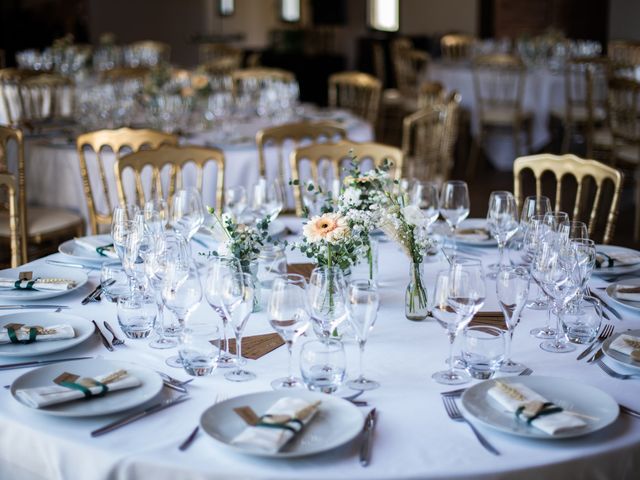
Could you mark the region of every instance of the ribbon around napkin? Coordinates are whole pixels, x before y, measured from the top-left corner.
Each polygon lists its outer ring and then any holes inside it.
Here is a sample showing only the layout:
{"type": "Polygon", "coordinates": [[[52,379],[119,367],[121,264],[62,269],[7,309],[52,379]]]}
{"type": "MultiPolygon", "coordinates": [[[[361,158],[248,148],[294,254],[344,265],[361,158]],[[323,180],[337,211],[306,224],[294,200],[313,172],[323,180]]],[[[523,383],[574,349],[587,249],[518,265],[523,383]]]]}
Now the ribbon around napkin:
{"type": "Polygon", "coordinates": [[[635,302],[640,302],[640,286],[636,285],[630,285],[616,284],[612,290],[611,295],[615,298],[622,300],[630,301],[635,302]]]}
{"type": "Polygon", "coordinates": [[[276,453],[308,424],[314,417],[318,410],[319,402],[311,403],[299,398],[291,397],[283,397],[270,407],[264,415],[259,417],[248,407],[242,407],[234,409],[249,425],[230,442],[235,445],[269,453],[276,453]]]}
{"type": "Polygon", "coordinates": [[[6,288],[22,290],[51,291],[65,291],[73,288],[77,285],[75,281],[61,278],[41,278],[37,277],[29,280],[25,279],[0,278],[0,288],[6,288]]]}
{"type": "Polygon", "coordinates": [[[97,238],[93,237],[85,237],[81,238],[74,238],[75,243],[84,248],[88,250],[93,251],[97,253],[101,256],[106,257],[112,259],[118,259],[117,251],[116,253],[113,243],[109,244],[105,244],[97,238]]]}
{"type": "Polygon", "coordinates": [[[549,401],[531,389],[522,384],[516,383],[507,384],[498,380],[493,387],[488,390],[488,395],[509,412],[519,419],[551,436],[570,430],[584,427],[586,423],[581,419],[565,411],[560,407],[549,401]]]}
{"type": "Polygon", "coordinates": [[[44,327],[35,325],[31,326],[21,324],[9,323],[0,328],[0,345],[9,343],[18,344],[28,344],[37,341],[53,341],[74,338],[75,334],[73,327],[67,324],[55,325],[44,327]]]}
{"type": "Polygon", "coordinates": [[[139,379],[130,374],[125,370],[118,370],[104,375],[100,375],[92,378],[83,378],[66,372],[56,378],[59,383],[54,386],[38,387],[18,390],[14,393],[22,402],[33,408],[42,408],[53,405],[81,399],[89,399],[102,396],[109,392],[139,387],[142,383],[139,379]]]}
{"type": "Polygon", "coordinates": [[[624,251],[605,253],[600,251],[596,253],[595,267],[596,269],[617,267],[624,266],[630,266],[640,264],[640,254],[635,252],[628,252],[624,251]]]}

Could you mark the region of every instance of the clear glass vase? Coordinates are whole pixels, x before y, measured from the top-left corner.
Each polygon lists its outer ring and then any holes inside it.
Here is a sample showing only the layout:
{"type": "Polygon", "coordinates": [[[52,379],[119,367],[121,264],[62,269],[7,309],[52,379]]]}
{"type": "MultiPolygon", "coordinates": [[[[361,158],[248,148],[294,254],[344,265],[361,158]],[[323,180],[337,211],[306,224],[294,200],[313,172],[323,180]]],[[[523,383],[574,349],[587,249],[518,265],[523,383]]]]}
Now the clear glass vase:
{"type": "Polygon", "coordinates": [[[259,268],[259,261],[258,259],[248,262],[240,262],[241,268],[243,272],[251,275],[254,285],[253,313],[261,311],[261,306],[260,302],[261,298],[261,290],[262,286],[258,276],[259,268]]]}
{"type": "Polygon", "coordinates": [[[423,267],[421,263],[411,262],[410,269],[410,280],[405,293],[405,315],[407,319],[414,321],[422,321],[427,317],[429,312],[427,298],[427,292],[423,280],[423,267]]]}

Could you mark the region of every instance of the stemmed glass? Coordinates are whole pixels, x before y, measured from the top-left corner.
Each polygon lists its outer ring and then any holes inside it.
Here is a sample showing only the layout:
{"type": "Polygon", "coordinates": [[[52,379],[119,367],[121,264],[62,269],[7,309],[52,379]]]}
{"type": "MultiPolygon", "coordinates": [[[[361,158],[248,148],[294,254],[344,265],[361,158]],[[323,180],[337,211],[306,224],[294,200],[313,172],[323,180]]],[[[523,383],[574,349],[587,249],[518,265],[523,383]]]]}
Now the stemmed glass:
{"type": "Polygon", "coordinates": [[[145,223],[150,231],[155,235],[161,234],[165,229],[169,219],[169,206],[165,199],[156,198],[146,201],[143,207],[143,212],[145,223]]]}
{"type": "Polygon", "coordinates": [[[570,221],[569,224],[569,239],[574,240],[583,239],[587,239],[589,238],[587,225],[581,221],[570,221]]]}
{"type": "Polygon", "coordinates": [[[288,373],[287,377],[275,379],[270,383],[274,390],[304,387],[302,380],[293,376],[292,363],[292,351],[294,342],[309,328],[309,317],[306,306],[306,281],[301,275],[293,274],[287,274],[274,278],[267,310],[270,326],[282,337],[286,344],[289,356],[288,361],[288,373]]]}
{"type": "Polygon", "coordinates": [[[594,268],[596,259],[596,252],[595,241],[588,239],[577,239],[571,241],[571,244],[574,248],[579,269],[580,283],[580,289],[576,299],[572,304],[577,306],[582,298],[587,294],[587,286],[594,268]]]}
{"type": "Polygon", "coordinates": [[[226,373],[225,378],[231,381],[241,382],[251,380],[257,376],[254,373],[241,368],[241,350],[242,334],[253,309],[254,289],[254,284],[251,275],[238,272],[228,272],[224,277],[220,286],[223,305],[226,311],[229,315],[228,319],[233,329],[236,340],[236,368],[226,373]]]}
{"type": "Polygon", "coordinates": [[[205,217],[204,208],[200,194],[195,188],[190,188],[183,190],[179,190],[174,196],[172,201],[171,218],[171,225],[177,230],[189,241],[192,239],[204,222],[205,217]]]}
{"type": "Polygon", "coordinates": [[[265,181],[261,181],[254,185],[253,192],[252,203],[251,207],[255,215],[258,219],[267,218],[272,222],[277,218],[284,206],[284,191],[282,185],[276,180],[269,183],[265,181]]]}
{"type": "Polygon", "coordinates": [[[225,310],[222,298],[221,286],[224,278],[232,273],[241,272],[239,260],[235,257],[229,256],[218,256],[210,258],[210,264],[204,286],[205,297],[208,303],[216,313],[220,316],[223,326],[222,330],[224,347],[221,350],[217,362],[219,367],[224,368],[234,366],[236,358],[229,352],[229,344],[227,332],[229,314],[225,310]]]}
{"type": "Polygon", "coordinates": [[[520,226],[524,229],[532,217],[538,215],[543,215],[551,211],[551,203],[549,198],[545,196],[529,196],[524,199],[520,219],[520,226]]]}
{"type": "Polygon", "coordinates": [[[463,329],[480,309],[484,303],[485,295],[485,286],[482,268],[480,261],[471,259],[456,258],[452,262],[449,270],[439,272],[436,278],[434,293],[433,315],[441,326],[446,329],[449,339],[449,369],[432,374],[433,379],[442,384],[462,384],[470,380],[469,374],[454,371],[453,346],[457,333],[463,329]]]}
{"type": "MultiPolygon", "coordinates": [[[[179,255],[167,258],[166,271],[163,280],[162,293],[162,297],[165,307],[171,311],[177,318],[178,324],[169,328],[165,328],[165,334],[169,334],[177,337],[182,333],[185,322],[193,311],[200,305],[202,298],[202,289],[197,268],[192,260],[186,261],[179,255]]],[[[167,358],[166,363],[172,367],[182,367],[182,361],[178,355],[167,358]]]]}
{"type": "MultiPolygon", "coordinates": [[[[519,226],[517,216],[515,197],[510,192],[504,191],[493,191],[490,196],[487,217],[487,226],[491,234],[497,240],[499,251],[499,263],[491,266],[498,271],[506,267],[504,260],[504,249],[509,239],[517,233],[519,226]]],[[[489,274],[489,278],[496,278],[496,272],[489,274]]]]}
{"type": "Polygon", "coordinates": [[[565,212],[547,212],[544,216],[543,222],[548,228],[551,233],[561,237],[567,238],[569,234],[570,226],[569,219],[569,215],[565,212]]]}
{"type": "Polygon", "coordinates": [[[452,230],[453,248],[455,255],[456,247],[456,230],[460,223],[469,216],[470,204],[468,189],[466,182],[455,180],[444,182],[442,189],[439,209],[440,213],[452,230]]]}
{"type": "Polygon", "coordinates": [[[523,370],[525,366],[519,363],[515,362],[511,359],[511,348],[514,331],[519,322],[523,308],[525,307],[528,295],[530,282],[530,274],[525,268],[517,267],[518,268],[505,269],[498,272],[496,279],[496,289],[498,301],[505,318],[505,322],[508,330],[507,341],[505,352],[505,356],[500,366],[500,371],[510,373],[518,372],[523,370]]]}
{"type": "Polygon", "coordinates": [[[134,278],[135,272],[135,267],[138,257],[138,251],[144,232],[144,219],[139,215],[140,211],[138,207],[134,205],[125,205],[124,207],[115,207],[112,218],[111,233],[114,246],[128,279],[130,292],[134,290],[135,284],[134,278]]]}
{"type": "Polygon", "coordinates": [[[224,200],[224,211],[232,215],[235,219],[239,219],[240,217],[245,211],[247,207],[247,194],[244,186],[240,185],[226,189],[224,200]]]}
{"type": "Polygon", "coordinates": [[[345,293],[346,286],[343,274],[338,268],[326,268],[318,267],[312,271],[307,289],[309,312],[314,330],[319,339],[328,339],[337,327],[346,319],[347,315],[345,293]]]}
{"type": "Polygon", "coordinates": [[[379,382],[366,378],[363,372],[363,359],[365,347],[369,333],[372,330],[376,320],[379,304],[379,293],[377,287],[370,282],[361,280],[351,281],[347,287],[347,304],[348,320],[353,329],[359,348],[359,376],[354,380],[347,381],[347,386],[352,389],[359,390],[370,390],[379,388],[379,382]]]}
{"type": "Polygon", "coordinates": [[[409,195],[409,203],[418,206],[422,211],[426,220],[425,224],[427,228],[433,224],[437,219],[439,215],[439,194],[437,185],[431,182],[416,181],[413,185],[409,195]]]}

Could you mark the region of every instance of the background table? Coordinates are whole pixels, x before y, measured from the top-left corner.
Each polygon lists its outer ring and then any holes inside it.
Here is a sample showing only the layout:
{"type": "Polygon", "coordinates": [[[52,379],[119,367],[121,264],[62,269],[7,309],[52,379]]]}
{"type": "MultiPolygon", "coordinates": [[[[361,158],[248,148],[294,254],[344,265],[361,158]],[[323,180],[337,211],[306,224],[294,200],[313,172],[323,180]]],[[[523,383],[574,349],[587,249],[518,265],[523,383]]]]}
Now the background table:
{"type": "MultiPolygon", "coordinates": [[[[468,426],[448,419],[438,393],[450,389],[431,380],[431,373],[444,367],[448,344],[444,330],[432,320],[414,323],[403,318],[404,292],[408,279],[409,262],[394,244],[382,243],[380,249],[381,306],[378,320],[367,344],[365,363],[367,374],[381,382],[382,387],[361,396],[380,412],[375,435],[372,464],[364,469],[357,462],[358,441],[325,454],[293,460],[268,460],[239,455],[220,446],[202,433],[186,453],[176,449],[197,423],[202,412],[215,401],[217,395],[233,396],[270,389],[269,382],[285,373],[287,353],[284,347],[246,365],[259,376],[256,380],[238,384],[224,380],[219,370],[212,377],[198,378],[189,385],[193,399],[101,437],[91,438],[89,432],[120,416],[78,419],[54,418],[34,412],[13,401],[8,391],[0,388],[0,478],[28,480],[43,479],[87,480],[136,479],[173,480],[246,479],[347,479],[364,478],[387,479],[448,478],[499,479],[504,478],[533,479],[633,479],[640,470],[640,421],[622,414],[610,427],[587,437],[560,441],[536,441],[510,436],[482,426],[478,427],[503,455],[496,457],[483,450],[468,426]]],[[[640,410],[640,381],[611,379],[596,366],[575,361],[577,354],[553,354],[542,351],[528,330],[545,322],[547,313],[526,310],[514,338],[513,357],[535,370],[533,374],[569,378],[601,388],[623,404],[640,410]]],[[[186,379],[184,372],[164,366],[164,358],[176,352],[149,349],[147,340],[127,340],[125,347],[117,347],[114,353],[107,352],[95,337],[58,357],[90,354],[115,359],[132,361],[186,379]]],[[[95,271],[88,286],[56,300],[70,306],[69,313],[117,326],[115,305],[104,302],[81,307],[80,300],[91,290],[99,278],[95,271]]],[[[264,312],[253,315],[248,323],[247,334],[272,332],[264,312]]],[[[617,330],[640,327],[640,316],[623,308],[624,321],[614,323],[617,330]]],[[[427,284],[431,290],[436,272],[447,265],[439,258],[426,263],[427,284]]],[[[346,341],[349,375],[356,375],[357,346],[354,341],[346,341]]],[[[483,310],[496,310],[495,283],[487,280],[487,299],[483,310]]],[[[8,384],[26,370],[0,371],[0,385],[8,384]]],[[[193,315],[217,319],[205,301],[193,315]]],[[[496,260],[496,250],[488,249],[479,253],[485,265],[496,260]]],[[[301,256],[287,252],[291,261],[301,261],[301,256]]],[[[300,230],[297,219],[290,223],[291,228],[300,230]]],[[[299,345],[295,346],[296,369],[299,345]]],[[[594,278],[593,286],[604,284],[594,278]]]]}

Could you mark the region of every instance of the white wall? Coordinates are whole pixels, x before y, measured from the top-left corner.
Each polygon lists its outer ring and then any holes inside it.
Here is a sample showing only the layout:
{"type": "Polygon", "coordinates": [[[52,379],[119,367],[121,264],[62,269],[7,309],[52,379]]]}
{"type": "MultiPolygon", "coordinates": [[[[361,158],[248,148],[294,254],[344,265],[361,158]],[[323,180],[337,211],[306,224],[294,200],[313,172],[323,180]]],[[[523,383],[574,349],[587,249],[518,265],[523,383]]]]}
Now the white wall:
{"type": "Polygon", "coordinates": [[[623,39],[640,40],[640,1],[636,0],[610,0],[609,29],[609,39],[623,39]]]}

